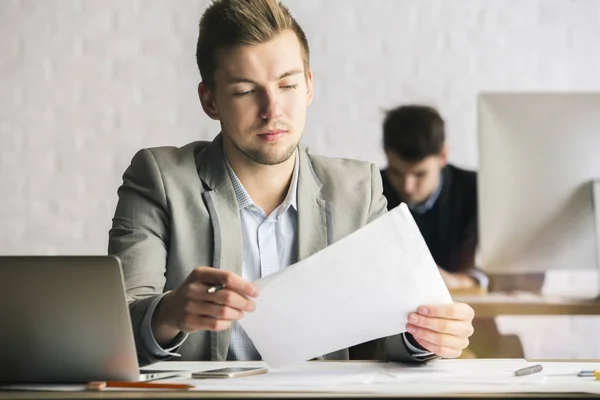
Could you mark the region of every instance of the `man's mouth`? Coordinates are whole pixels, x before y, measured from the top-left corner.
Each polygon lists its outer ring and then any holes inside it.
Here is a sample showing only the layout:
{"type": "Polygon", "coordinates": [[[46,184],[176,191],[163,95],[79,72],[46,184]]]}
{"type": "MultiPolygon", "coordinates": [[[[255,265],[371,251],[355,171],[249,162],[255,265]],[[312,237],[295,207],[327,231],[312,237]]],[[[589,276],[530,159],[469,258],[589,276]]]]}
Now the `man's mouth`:
{"type": "Polygon", "coordinates": [[[258,136],[262,139],[269,142],[277,140],[284,136],[288,131],[280,129],[276,129],[278,130],[271,130],[265,131],[259,134],[258,136]]]}

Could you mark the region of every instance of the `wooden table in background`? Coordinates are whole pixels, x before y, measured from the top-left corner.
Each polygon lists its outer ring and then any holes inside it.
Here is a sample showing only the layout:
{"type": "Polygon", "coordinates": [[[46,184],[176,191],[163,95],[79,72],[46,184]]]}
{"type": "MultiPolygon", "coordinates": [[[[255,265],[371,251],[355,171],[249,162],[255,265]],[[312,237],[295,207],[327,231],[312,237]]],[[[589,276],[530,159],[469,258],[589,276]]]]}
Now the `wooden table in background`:
{"type": "Polygon", "coordinates": [[[600,301],[593,299],[574,298],[555,296],[546,296],[534,293],[522,292],[508,293],[510,292],[493,292],[491,293],[477,295],[461,294],[453,294],[452,296],[455,301],[467,303],[475,310],[475,314],[477,318],[485,318],[496,317],[502,315],[600,315],[600,301]]]}
{"type": "Polygon", "coordinates": [[[573,298],[567,297],[542,295],[534,292],[492,292],[482,294],[452,293],[453,300],[469,304],[475,310],[475,317],[473,324],[475,331],[470,340],[470,344],[464,355],[465,358],[501,358],[524,357],[524,353],[520,338],[515,334],[502,335],[497,328],[495,317],[508,315],[519,316],[527,315],[531,316],[600,315],[600,302],[596,299],[573,298]]]}

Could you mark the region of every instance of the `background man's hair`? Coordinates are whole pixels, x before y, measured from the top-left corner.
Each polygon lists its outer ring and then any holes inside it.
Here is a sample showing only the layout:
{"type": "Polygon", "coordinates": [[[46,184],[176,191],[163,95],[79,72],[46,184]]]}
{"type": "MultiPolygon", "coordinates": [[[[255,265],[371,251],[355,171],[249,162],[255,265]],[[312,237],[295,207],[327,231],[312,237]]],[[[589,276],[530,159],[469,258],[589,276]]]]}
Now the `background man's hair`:
{"type": "Polygon", "coordinates": [[[296,33],[302,49],[305,72],[308,73],[309,59],[309,48],[307,39],[303,31],[286,7],[277,0],[213,0],[212,4],[206,9],[199,23],[199,33],[196,50],[196,58],[200,74],[205,85],[213,90],[215,85],[214,74],[216,67],[216,53],[218,49],[226,48],[239,45],[254,45],[264,43],[272,39],[283,31],[289,29],[296,33]]]}
{"type": "Polygon", "coordinates": [[[411,162],[419,161],[427,157],[440,154],[443,148],[445,140],[445,134],[444,121],[436,109],[425,105],[411,104],[398,107],[388,111],[386,114],[383,125],[383,142],[385,151],[392,151],[406,161],[411,162]]]}

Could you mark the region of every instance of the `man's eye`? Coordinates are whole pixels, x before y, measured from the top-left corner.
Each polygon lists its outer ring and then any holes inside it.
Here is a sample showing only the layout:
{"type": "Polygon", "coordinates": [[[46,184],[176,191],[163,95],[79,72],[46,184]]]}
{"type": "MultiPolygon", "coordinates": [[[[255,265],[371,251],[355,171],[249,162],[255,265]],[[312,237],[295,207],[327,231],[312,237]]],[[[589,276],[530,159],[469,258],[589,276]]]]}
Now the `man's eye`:
{"type": "Polygon", "coordinates": [[[237,97],[243,97],[248,95],[255,91],[251,90],[248,90],[250,91],[238,92],[234,92],[233,95],[237,97]]]}
{"type": "Polygon", "coordinates": [[[285,85],[280,88],[287,89],[296,89],[298,86],[298,84],[295,84],[291,85],[285,85]]]}

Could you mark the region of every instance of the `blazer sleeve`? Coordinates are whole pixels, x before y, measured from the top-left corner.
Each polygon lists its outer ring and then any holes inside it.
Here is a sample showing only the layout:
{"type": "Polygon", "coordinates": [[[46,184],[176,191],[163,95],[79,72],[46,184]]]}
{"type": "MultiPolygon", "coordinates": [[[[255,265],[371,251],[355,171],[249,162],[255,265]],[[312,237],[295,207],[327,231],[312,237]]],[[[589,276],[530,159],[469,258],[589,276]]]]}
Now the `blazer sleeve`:
{"type": "Polygon", "coordinates": [[[372,164],[371,167],[371,201],[369,211],[368,222],[370,222],[385,214],[387,211],[387,200],[383,193],[382,177],[380,172],[376,165],[372,164]]]}
{"type": "Polygon", "coordinates": [[[108,253],[117,256],[121,259],[138,358],[141,365],[157,361],[146,348],[142,340],[143,321],[148,309],[163,292],[166,279],[165,277],[167,253],[169,245],[170,218],[168,209],[165,189],[159,168],[153,155],[149,149],[142,149],[134,156],[123,176],[123,182],[118,191],[118,201],[111,228],[109,232],[108,253]]]}

